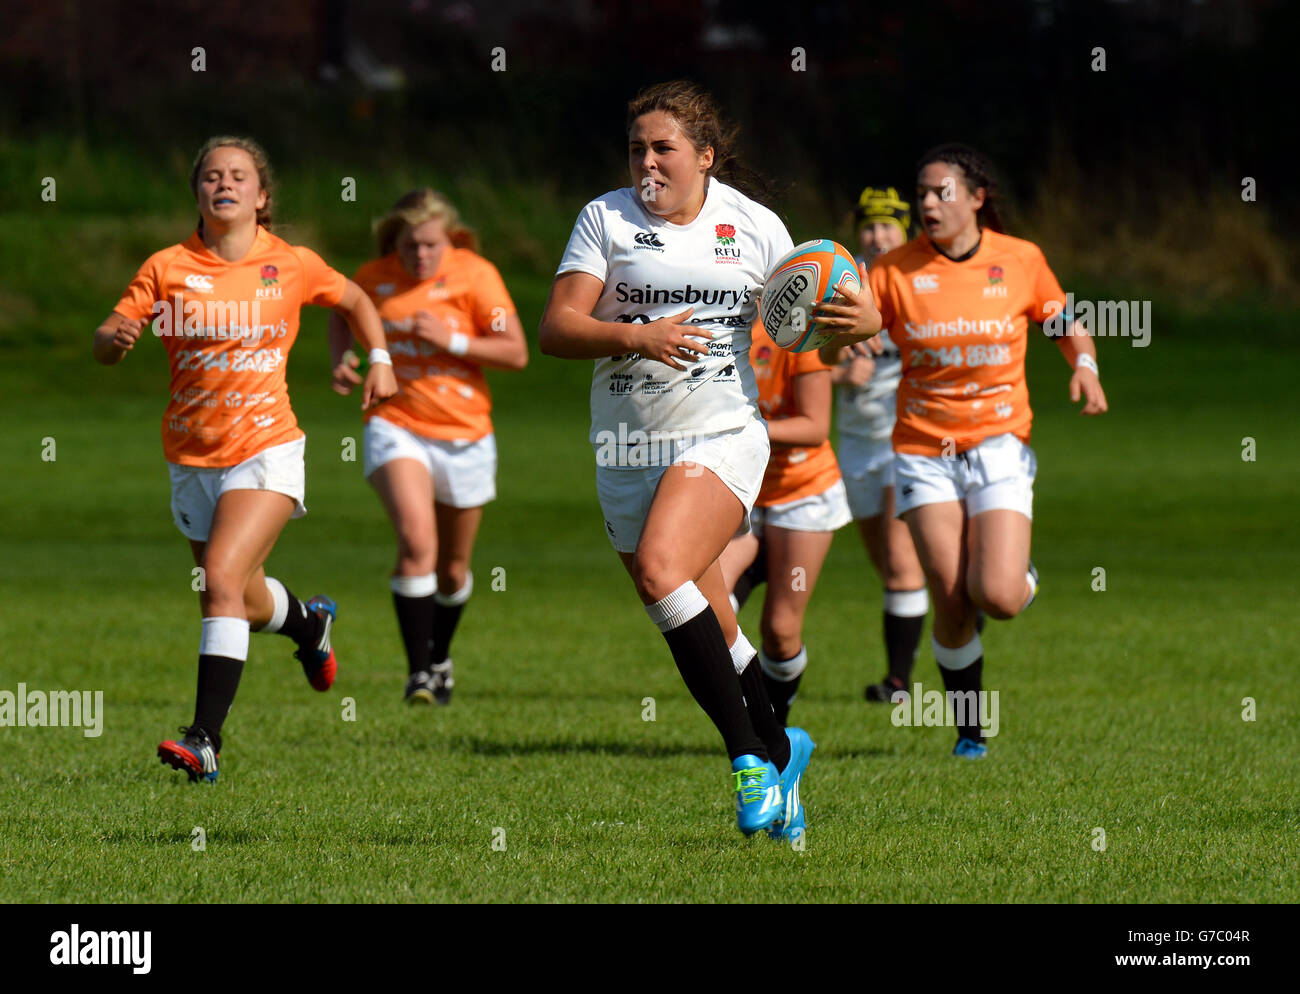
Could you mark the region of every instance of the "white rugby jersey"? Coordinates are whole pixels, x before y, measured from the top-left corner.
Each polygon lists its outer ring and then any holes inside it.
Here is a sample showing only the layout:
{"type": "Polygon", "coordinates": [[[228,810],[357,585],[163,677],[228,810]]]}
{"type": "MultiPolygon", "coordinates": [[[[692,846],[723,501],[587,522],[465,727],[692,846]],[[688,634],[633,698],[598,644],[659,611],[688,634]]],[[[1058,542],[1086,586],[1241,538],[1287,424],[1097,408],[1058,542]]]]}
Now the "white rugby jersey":
{"type": "Polygon", "coordinates": [[[709,179],[702,211],[689,225],[672,224],[646,210],[634,188],[615,190],[589,203],[579,215],[557,273],[586,272],[603,281],[604,288],[591,315],[598,320],[647,323],[695,307],[686,324],[714,333],[707,356],[680,371],[635,353],[595,359],[591,393],[591,440],[595,446],[602,431],[624,439],[624,432],[673,432],[701,436],[738,429],[759,416],[756,385],[749,361],[750,329],[758,313],[757,297],[767,273],[794,245],[784,225],[774,213],[714,178],[709,179]]]}
{"type": "Polygon", "coordinates": [[[850,435],[867,440],[890,439],[896,419],[897,393],[902,373],[901,354],[890,338],[887,330],[881,330],[880,340],[885,349],[881,355],[873,355],[875,365],[871,378],[861,388],[842,383],[837,389],[836,419],[839,435],[850,435]]]}
{"type": "Polygon", "coordinates": [[[891,438],[896,419],[897,393],[902,373],[901,353],[883,328],[880,334],[880,343],[885,347],[882,354],[873,356],[875,364],[871,378],[861,388],[842,383],[837,389],[836,416],[837,431],[841,435],[850,435],[865,440],[879,440],[891,438]]]}

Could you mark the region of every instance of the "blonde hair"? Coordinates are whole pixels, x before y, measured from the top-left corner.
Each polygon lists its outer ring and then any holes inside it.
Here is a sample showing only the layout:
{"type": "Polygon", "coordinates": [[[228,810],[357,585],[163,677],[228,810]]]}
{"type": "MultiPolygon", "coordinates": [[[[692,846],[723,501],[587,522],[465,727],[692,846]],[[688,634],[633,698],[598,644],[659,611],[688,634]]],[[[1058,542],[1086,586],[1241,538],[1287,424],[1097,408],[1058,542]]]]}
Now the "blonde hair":
{"type": "Polygon", "coordinates": [[[250,138],[225,135],[209,138],[200,148],[192,166],[190,181],[191,190],[197,200],[199,179],[204,161],[215,150],[222,147],[232,147],[245,151],[252,159],[256,169],[261,189],[266,193],[266,204],[257,211],[256,219],[258,224],[269,228],[272,221],[273,191],[273,177],[267,154],[260,144],[250,138]]]}
{"type": "Polygon", "coordinates": [[[443,220],[450,243],[455,247],[468,249],[477,253],[479,248],[478,236],[472,229],[462,223],[458,211],[444,195],[426,187],[410,191],[399,198],[390,212],[377,222],[375,228],[380,256],[386,256],[396,251],[397,243],[403,232],[431,220],[443,220]]]}

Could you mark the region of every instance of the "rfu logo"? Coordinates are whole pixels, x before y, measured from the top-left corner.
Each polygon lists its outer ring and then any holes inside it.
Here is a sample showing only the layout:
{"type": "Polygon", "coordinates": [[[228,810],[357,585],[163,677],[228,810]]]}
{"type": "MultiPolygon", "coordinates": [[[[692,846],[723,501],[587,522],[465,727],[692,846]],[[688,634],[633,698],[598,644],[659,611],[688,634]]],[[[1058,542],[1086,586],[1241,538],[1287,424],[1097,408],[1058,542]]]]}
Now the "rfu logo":
{"type": "Polygon", "coordinates": [[[209,275],[199,274],[190,274],[185,277],[185,286],[190,289],[205,293],[209,293],[213,292],[213,277],[209,275]]]}
{"type": "Polygon", "coordinates": [[[931,274],[921,274],[913,277],[913,288],[915,293],[929,293],[938,292],[939,288],[938,276],[931,274]]]}
{"type": "Polygon", "coordinates": [[[649,232],[643,231],[637,233],[634,237],[634,241],[640,246],[653,249],[663,250],[665,246],[656,232],[651,231],[649,232]]]}

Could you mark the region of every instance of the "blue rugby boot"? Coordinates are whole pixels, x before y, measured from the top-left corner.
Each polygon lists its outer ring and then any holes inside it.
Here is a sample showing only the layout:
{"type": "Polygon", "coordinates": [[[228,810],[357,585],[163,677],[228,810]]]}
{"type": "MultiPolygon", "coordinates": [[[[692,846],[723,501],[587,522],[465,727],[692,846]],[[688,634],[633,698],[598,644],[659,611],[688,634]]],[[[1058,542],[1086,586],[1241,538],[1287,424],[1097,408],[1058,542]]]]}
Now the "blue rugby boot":
{"type": "Polygon", "coordinates": [[[737,825],[739,829],[748,836],[766,828],[783,815],[784,810],[780,776],[775,766],[769,761],[764,761],[753,755],[745,755],[736,758],[732,764],[736,795],[737,825]]]}
{"type": "Polygon", "coordinates": [[[816,745],[806,731],[797,727],[789,727],[785,730],[790,744],[791,755],[786,767],[778,777],[784,796],[784,809],[781,817],[767,828],[768,835],[774,839],[791,840],[802,836],[805,829],[805,811],[800,799],[800,783],[816,745]]]}
{"type": "Polygon", "coordinates": [[[987,747],[981,742],[968,738],[960,738],[953,750],[952,755],[958,757],[973,760],[985,758],[987,754],[987,747]]]}

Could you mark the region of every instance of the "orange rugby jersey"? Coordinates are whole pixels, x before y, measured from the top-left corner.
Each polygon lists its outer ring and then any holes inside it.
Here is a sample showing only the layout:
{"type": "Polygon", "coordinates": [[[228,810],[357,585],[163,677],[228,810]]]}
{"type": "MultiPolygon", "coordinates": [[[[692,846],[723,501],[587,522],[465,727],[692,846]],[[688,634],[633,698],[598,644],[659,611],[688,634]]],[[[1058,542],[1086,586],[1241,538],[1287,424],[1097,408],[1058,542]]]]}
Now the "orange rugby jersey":
{"type": "Polygon", "coordinates": [[[127,318],[148,321],[168,352],[171,374],[171,397],[163,417],[162,438],[167,461],[195,467],[231,467],[267,448],[302,437],[291,407],[285,379],[286,360],[298,333],[300,308],[306,304],[334,307],[341,299],[347,280],[308,248],[291,245],[260,226],[250,251],[239,262],[228,262],[209,252],[196,231],[188,240],[154,254],[142,265],[114,310],[127,318]]]}
{"type": "Polygon", "coordinates": [[[937,456],[943,453],[945,439],[951,438],[956,452],[968,450],[991,436],[1010,432],[1028,443],[1032,418],[1024,371],[1029,319],[1041,323],[1064,306],[1065,296],[1039,248],[1030,242],[984,229],[978,249],[970,259],[957,263],[942,255],[924,235],[880,257],[869,271],[869,282],[886,329],[901,353],[903,371],[897,398],[897,420],[891,441],[896,452],[937,456]]]}
{"type": "MultiPolygon", "coordinates": [[[[756,504],[764,507],[780,504],[823,493],[842,477],[831,445],[827,440],[814,447],[772,447],[768,465],[756,504]]],[[[796,376],[831,369],[820,360],[816,351],[796,353],[777,347],[758,319],[752,325],[751,362],[758,388],[760,411],[766,420],[773,421],[801,414],[794,408],[793,383],[796,376]]]]}
{"type": "Polygon", "coordinates": [[[415,313],[426,309],[450,330],[472,337],[486,336],[504,328],[504,320],[516,310],[495,265],[468,249],[447,247],[434,275],[421,282],[407,273],[396,253],[368,262],[359,269],[354,279],[374,301],[382,320],[400,392],[366,415],[366,420],[378,413],[383,419],[416,434],[433,439],[477,440],[491,433],[491,394],[479,364],[444,351],[414,335],[415,313]]]}

